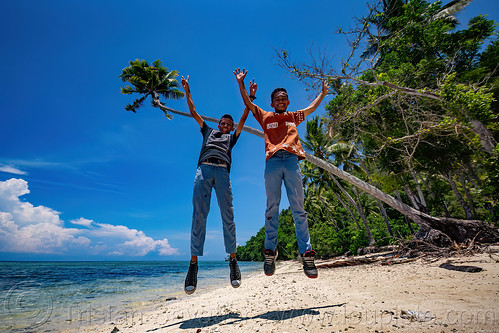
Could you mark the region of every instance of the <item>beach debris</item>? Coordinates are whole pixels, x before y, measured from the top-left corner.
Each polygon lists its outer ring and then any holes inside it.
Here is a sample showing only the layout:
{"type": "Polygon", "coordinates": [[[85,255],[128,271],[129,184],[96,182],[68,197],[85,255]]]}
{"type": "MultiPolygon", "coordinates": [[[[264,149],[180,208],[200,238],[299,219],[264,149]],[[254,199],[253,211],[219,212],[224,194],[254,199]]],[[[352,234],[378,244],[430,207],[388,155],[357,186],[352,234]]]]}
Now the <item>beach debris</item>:
{"type": "Polygon", "coordinates": [[[340,259],[332,261],[324,262],[316,265],[317,268],[332,268],[336,267],[353,266],[372,263],[380,260],[373,258],[352,258],[350,259],[340,259]]]}
{"type": "Polygon", "coordinates": [[[409,257],[417,257],[424,258],[430,262],[438,260],[443,257],[472,256],[479,253],[490,253],[491,249],[491,246],[496,246],[497,244],[488,245],[484,244],[476,243],[475,239],[471,240],[467,240],[462,243],[453,242],[449,246],[439,247],[422,240],[414,239],[412,240],[400,240],[398,243],[401,248],[402,255],[409,257]]]}
{"type": "Polygon", "coordinates": [[[387,246],[369,246],[357,249],[357,254],[359,255],[371,254],[378,253],[396,252],[399,250],[399,246],[397,245],[391,245],[387,246]]]}
{"type": "Polygon", "coordinates": [[[169,297],[165,300],[168,302],[168,301],[172,301],[177,299],[177,297],[169,297]]]}
{"type": "Polygon", "coordinates": [[[429,311],[424,312],[416,311],[407,310],[409,311],[401,310],[401,314],[400,316],[401,318],[410,320],[412,323],[413,321],[424,322],[429,321],[435,318],[434,314],[433,316],[429,311]]]}
{"type": "Polygon", "coordinates": [[[466,272],[474,273],[479,272],[481,272],[483,269],[479,267],[475,266],[462,266],[452,265],[448,260],[447,262],[442,264],[438,267],[443,268],[450,270],[466,272]]]}
{"type": "Polygon", "coordinates": [[[115,328],[111,331],[111,333],[115,333],[119,332],[119,329],[117,327],[113,327],[115,328]]]}
{"type": "Polygon", "coordinates": [[[393,251],[388,251],[390,252],[385,252],[353,257],[351,258],[344,258],[335,259],[327,261],[320,263],[316,263],[316,268],[330,268],[350,266],[362,265],[374,263],[382,261],[382,265],[388,265],[407,262],[413,261],[417,259],[409,258],[401,258],[400,254],[393,251]]]}

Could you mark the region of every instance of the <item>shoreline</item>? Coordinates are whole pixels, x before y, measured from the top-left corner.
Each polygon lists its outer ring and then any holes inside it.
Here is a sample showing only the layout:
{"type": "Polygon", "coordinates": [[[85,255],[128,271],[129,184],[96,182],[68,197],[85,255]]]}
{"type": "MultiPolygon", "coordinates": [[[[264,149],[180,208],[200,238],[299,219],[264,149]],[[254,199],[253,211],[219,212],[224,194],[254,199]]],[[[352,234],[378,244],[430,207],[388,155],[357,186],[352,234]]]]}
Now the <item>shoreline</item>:
{"type": "MultiPolygon", "coordinates": [[[[134,262],[130,265],[126,262],[36,262],[3,262],[0,269],[4,274],[2,281],[3,293],[3,311],[0,311],[0,332],[23,332],[30,331],[59,332],[97,323],[104,324],[118,318],[125,318],[136,313],[144,314],[153,310],[160,304],[185,296],[183,289],[183,283],[189,262],[158,262],[154,261],[134,262]]],[[[200,265],[200,283],[208,290],[216,289],[229,282],[229,270],[228,263],[224,261],[202,261],[200,265]]],[[[240,263],[243,278],[260,269],[260,263],[240,263]]]]}
{"type": "Polygon", "coordinates": [[[297,261],[279,262],[274,276],[268,278],[261,271],[243,279],[241,287],[235,289],[228,285],[211,289],[198,283],[198,290],[192,295],[183,295],[172,301],[163,301],[148,309],[133,308],[119,313],[105,321],[76,323],[64,332],[95,332],[110,333],[116,328],[121,332],[197,332],[269,332],[372,332],[376,331],[391,332],[495,332],[499,323],[499,271],[498,256],[484,253],[471,256],[444,258],[432,262],[420,260],[394,265],[375,264],[319,269],[318,279],[307,279],[297,261]],[[474,273],[447,270],[438,266],[449,260],[456,265],[471,265],[483,268],[482,272],[474,273]]]}

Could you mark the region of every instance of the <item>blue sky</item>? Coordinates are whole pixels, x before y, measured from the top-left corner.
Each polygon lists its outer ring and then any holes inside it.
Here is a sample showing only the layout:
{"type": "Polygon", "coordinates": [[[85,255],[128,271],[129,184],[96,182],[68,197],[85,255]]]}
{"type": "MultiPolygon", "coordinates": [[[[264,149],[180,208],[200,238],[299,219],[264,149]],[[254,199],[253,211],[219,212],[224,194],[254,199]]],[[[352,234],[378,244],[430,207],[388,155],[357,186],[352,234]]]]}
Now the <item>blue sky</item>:
{"type": "MultiPolygon", "coordinates": [[[[216,117],[228,112],[238,119],[242,113],[243,105],[233,73],[235,67],[246,67],[249,71],[247,81],[254,77],[258,85],[256,104],[269,109],[269,93],[277,86],[287,87],[291,101],[290,110],[307,106],[315,95],[293,79],[277,63],[273,49],[286,48],[297,61],[307,61],[309,48],[326,50],[337,68],[348,51],[347,42],[335,30],[354,26],[354,18],[366,13],[365,1],[211,1],[69,1],[63,0],[31,1],[0,1],[0,61],[0,90],[2,98],[0,125],[0,260],[188,260],[192,206],[192,188],[201,141],[199,127],[193,119],[177,116],[170,122],[161,112],[147,104],[135,114],[125,111],[124,106],[134,98],[120,94],[121,81],[118,76],[129,61],[138,58],[151,62],[160,58],[164,65],[190,77],[190,85],[195,105],[200,114],[216,117]]],[[[233,151],[232,181],[238,243],[243,244],[263,226],[265,208],[263,139],[243,132],[233,151]]],[[[219,260],[225,257],[220,216],[213,194],[204,259],[219,260]]],[[[471,17],[484,13],[498,22],[499,16],[496,0],[475,0],[458,17],[464,24],[471,17]]],[[[185,99],[163,101],[168,107],[188,112],[187,103],[185,99]]],[[[250,116],[246,124],[259,129],[257,122],[250,116]]],[[[327,98],[315,113],[322,114],[327,98]]],[[[284,194],[281,209],[288,205],[284,194]]],[[[303,135],[304,124],[298,128],[303,135]]]]}

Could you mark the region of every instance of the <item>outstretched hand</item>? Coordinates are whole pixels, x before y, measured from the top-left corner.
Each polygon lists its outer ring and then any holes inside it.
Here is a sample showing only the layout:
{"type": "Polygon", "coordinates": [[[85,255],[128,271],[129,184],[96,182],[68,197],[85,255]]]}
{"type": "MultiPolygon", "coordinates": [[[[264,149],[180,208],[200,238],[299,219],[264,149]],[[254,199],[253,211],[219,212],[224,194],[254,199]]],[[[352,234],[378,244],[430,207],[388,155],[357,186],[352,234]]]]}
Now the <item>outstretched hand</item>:
{"type": "Polygon", "coordinates": [[[327,93],[329,89],[329,85],[327,79],[323,79],[322,82],[322,91],[323,93],[327,93]]]}
{"type": "Polygon", "coordinates": [[[254,81],[254,78],[251,82],[250,80],[250,89],[249,87],[250,92],[250,96],[255,96],[257,89],[257,85],[254,81]]]}
{"type": "Polygon", "coordinates": [[[239,82],[243,82],[245,77],[248,72],[248,71],[243,68],[242,72],[238,67],[234,72],[233,72],[236,77],[237,81],[239,82]]]}
{"type": "Polygon", "coordinates": [[[188,80],[189,82],[189,77],[187,74],[187,78],[181,77],[181,82],[182,86],[186,93],[189,93],[190,91],[189,85],[188,80]]]}

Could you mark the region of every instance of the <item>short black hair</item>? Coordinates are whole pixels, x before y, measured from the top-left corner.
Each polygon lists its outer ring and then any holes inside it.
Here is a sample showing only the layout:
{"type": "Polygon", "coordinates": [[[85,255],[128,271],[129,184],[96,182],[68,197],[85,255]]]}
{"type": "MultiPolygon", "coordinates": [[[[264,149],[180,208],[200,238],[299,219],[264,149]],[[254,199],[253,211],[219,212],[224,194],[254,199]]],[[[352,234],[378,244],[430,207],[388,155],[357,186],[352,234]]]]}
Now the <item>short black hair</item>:
{"type": "Polygon", "coordinates": [[[287,96],[287,92],[285,88],[276,88],[271,94],[271,103],[273,103],[274,96],[279,92],[285,92],[287,96]]]}
{"type": "Polygon", "coordinates": [[[219,123],[220,125],[220,123],[223,118],[227,118],[229,119],[234,123],[233,117],[229,114],[225,114],[220,118],[219,123]]]}

